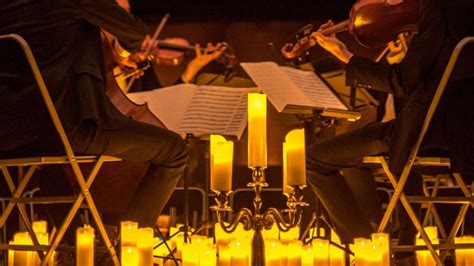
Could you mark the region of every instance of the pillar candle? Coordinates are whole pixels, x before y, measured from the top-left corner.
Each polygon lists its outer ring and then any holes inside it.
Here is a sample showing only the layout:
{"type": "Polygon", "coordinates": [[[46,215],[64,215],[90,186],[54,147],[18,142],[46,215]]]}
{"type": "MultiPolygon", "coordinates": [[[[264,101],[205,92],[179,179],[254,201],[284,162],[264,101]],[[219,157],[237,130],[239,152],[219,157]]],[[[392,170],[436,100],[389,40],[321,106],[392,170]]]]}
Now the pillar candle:
{"type": "Polygon", "coordinates": [[[355,254],[355,264],[359,266],[364,266],[368,265],[368,257],[370,257],[370,255],[372,244],[370,239],[360,238],[355,238],[354,241],[353,250],[355,254]]]}
{"type": "Polygon", "coordinates": [[[200,256],[199,265],[200,266],[216,266],[217,260],[216,249],[217,248],[208,246],[200,256]]]}
{"type": "Polygon", "coordinates": [[[281,246],[278,240],[276,239],[266,239],[265,242],[265,254],[266,266],[281,266],[282,256],[283,254],[281,246]]]}
{"type": "Polygon", "coordinates": [[[329,241],[326,239],[319,239],[317,238],[313,240],[312,245],[313,252],[314,256],[314,266],[329,266],[329,241]]]}
{"type": "Polygon", "coordinates": [[[270,229],[266,230],[262,230],[262,234],[264,239],[269,239],[271,240],[280,238],[279,237],[279,230],[277,226],[275,225],[273,225],[270,229]]]}
{"type": "Polygon", "coordinates": [[[121,253],[121,266],[139,266],[139,261],[138,250],[136,246],[122,246],[121,253]]]}
{"type": "MultiPolygon", "coordinates": [[[[13,265],[16,266],[33,266],[34,260],[33,253],[29,251],[14,251],[13,260],[13,265]]],[[[18,232],[14,234],[14,237],[13,241],[15,245],[32,245],[32,241],[30,237],[28,232],[18,232]]]]}
{"type": "Polygon", "coordinates": [[[389,249],[390,245],[389,235],[385,233],[375,233],[377,234],[372,234],[372,244],[376,246],[379,253],[380,251],[382,258],[383,261],[381,265],[385,266],[389,266],[390,264],[390,253],[389,249]]]}
{"type": "Polygon", "coordinates": [[[302,266],[312,266],[314,265],[314,261],[313,254],[312,245],[307,245],[303,246],[301,261],[302,262],[302,266]]]}
{"type": "Polygon", "coordinates": [[[221,266],[230,266],[231,264],[231,251],[228,245],[220,245],[218,248],[218,265],[221,266]]]}
{"type": "Polygon", "coordinates": [[[183,244],[182,253],[182,258],[183,266],[198,266],[199,264],[199,255],[196,249],[195,248],[195,244],[189,243],[185,243],[183,244]]]}
{"type": "Polygon", "coordinates": [[[136,246],[137,241],[138,229],[138,223],[130,221],[125,221],[121,222],[121,246],[136,246]]]}
{"type": "Polygon", "coordinates": [[[259,167],[266,168],[267,166],[267,146],[266,139],[267,141],[266,132],[266,109],[267,111],[266,102],[266,95],[257,93],[249,93],[248,96],[248,167],[251,168],[259,167]]]}
{"type": "Polygon", "coordinates": [[[292,228],[291,228],[286,232],[281,231],[280,234],[280,238],[282,241],[289,240],[298,240],[299,238],[300,232],[300,228],[298,227],[294,227],[292,228]]]}
{"type": "Polygon", "coordinates": [[[146,227],[148,228],[139,228],[138,231],[137,247],[138,249],[138,257],[139,265],[142,266],[153,266],[153,234],[154,232],[152,228],[146,227]]]}
{"type": "MultiPolygon", "coordinates": [[[[8,252],[8,266],[13,266],[14,264],[14,250],[9,249],[8,252]]],[[[16,243],[13,241],[9,241],[10,246],[11,245],[13,245],[16,243]]]]}
{"type": "Polygon", "coordinates": [[[246,244],[244,244],[238,240],[236,240],[231,242],[230,246],[231,252],[231,266],[247,266],[249,265],[250,245],[246,244]]]}
{"type": "MultiPolygon", "coordinates": [[[[431,254],[428,250],[423,250],[421,251],[417,251],[416,254],[419,266],[435,266],[436,264],[434,259],[431,254]]],[[[429,227],[424,227],[424,229],[430,240],[432,244],[437,244],[439,243],[437,227],[435,226],[427,226],[429,227]]],[[[416,240],[416,245],[420,245],[425,246],[426,244],[424,240],[420,238],[419,234],[416,240]]]]}
{"type": "Polygon", "coordinates": [[[86,224],[84,227],[77,229],[76,234],[76,265],[81,266],[94,266],[94,229],[86,224]]]}
{"type": "Polygon", "coordinates": [[[305,138],[304,129],[294,129],[287,134],[285,138],[285,147],[287,154],[287,185],[292,186],[302,185],[306,185],[306,175],[305,152],[305,138]]]}
{"type": "Polygon", "coordinates": [[[226,141],[224,137],[217,135],[211,135],[210,145],[211,145],[210,151],[211,149],[210,161],[211,165],[210,169],[211,181],[211,190],[216,191],[231,191],[232,183],[233,150],[233,141],[226,141]]]}
{"type": "MultiPolygon", "coordinates": [[[[474,248],[468,248],[470,249],[465,249],[464,253],[465,257],[465,264],[466,266],[470,265],[474,265],[474,248]]],[[[464,243],[470,244],[474,244],[474,236],[464,236],[463,239],[464,239],[464,243]]]]}
{"type": "Polygon", "coordinates": [[[47,221],[41,220],[37,221],[34,221],[32,224],[33,231],[36,233],[47,233],[47,221]]]}
{"type": "MultiPolygon", "coordinates": [[[[456,249],[455,252],[455,258],[456,266],[465,266],[465,249],[456,249]]],[[[457,244],[464,244],[465,242],[465,237],[456,237],[454,241],[456,245],[457,244]]]]}
{"type": "MultiPolygon", "coordinates": [[[[339,248],[333,245],[330,245],[329,248],[330,266],[345,266],[345,252],[339,248]]],[[[336,233],[336,232],[332,230],[331,233],[331,241],[341,246],[341,242],[339,237],[336,233]]]]}
{"type": "Polygon", "coordinates": [[[286,266],[301,266],[302,264],[302,258],[303,246],[301,241],[295,240],[293,240],[288,243],[288,251],[287,253],[288,257],[286,266]]]}
{"type": "Polygon", "coordinates": [[[292,192],[292,190],[288,185],[288,156],[287,151],[286,144],[284,141],[283,144],[282,148],[283,154],[283,163],[282,168],[283,174],[282,172],[283,180],[282,184],[283,194],[288,195],[292,192]]]}

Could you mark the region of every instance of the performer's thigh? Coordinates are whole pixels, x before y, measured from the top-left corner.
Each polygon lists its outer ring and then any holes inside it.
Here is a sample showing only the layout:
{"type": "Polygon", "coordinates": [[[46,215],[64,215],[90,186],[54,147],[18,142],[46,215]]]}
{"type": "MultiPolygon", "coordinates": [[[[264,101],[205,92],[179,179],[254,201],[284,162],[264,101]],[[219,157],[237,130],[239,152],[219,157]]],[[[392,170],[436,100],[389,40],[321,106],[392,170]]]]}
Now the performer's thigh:
{"type": "Polygon", "coordinates": [[[182,138],[177,134],[169,130],[133,120],[128,120],[126,124],[123,128],[113,130],[97,128],[94,124],[88,123],[80,127],[76,132],[72,140],[73,148],[79,152],[91,154],[104,154],[114,156],[131,161],[156,163],[162,165],[172,164],[177,160],[187,157],[187,148],[182,138]]]}
{"type": "Polygon", "coordinates": [[[361,163],[364,156],[372,156],[387,153],[389,146],[389,138],[392,125],[392,121],[382,123],[376,123],[370,124],[364,127],[311,145],[307,150],[307,159],[309,168],[315,167],[321,169],[338,169],[346,167],[352,167],[361,163]]]}

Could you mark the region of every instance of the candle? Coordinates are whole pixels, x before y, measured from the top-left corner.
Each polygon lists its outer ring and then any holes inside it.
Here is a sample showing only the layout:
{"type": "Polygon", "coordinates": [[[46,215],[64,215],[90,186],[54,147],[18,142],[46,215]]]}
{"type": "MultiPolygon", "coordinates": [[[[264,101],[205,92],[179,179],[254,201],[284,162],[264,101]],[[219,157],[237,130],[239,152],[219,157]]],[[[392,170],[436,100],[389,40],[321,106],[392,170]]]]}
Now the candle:
{"type": "MultiPolygon", "coordinates": [[[[13,265],[16,266],[32,266],[34,262],[34,260],[33,253],[29,251],[14,251],[13,256],[13,265]]],[[[18,245],[32,245],[32,241],[30,237],[28,232],[18,232],[14,234],[13,244],[18,245]]]]}
{"type": "Polygon", "coordinates": [[[146,227],[148,228],[139,228],[138,231],[138,238],[137,242],[138,254],[138,261],[140,266],[152,266],[153,264],[153,233],[154,233],[152,228],[146,227]]]}
{"type": "MultiPolygon", "coordinates": [[[[455,252],[455,258],[456,266],[465,266],[465,251],[467,250],[463,249],[456,249],[455,252]]],[[[465,237],[455,237],[455,241],[454,239],[455,244],[464,244],[465,242],[465,237]]]]}
{"type": "Polygon", "coordinates": [[[329,241],[326,239],[321,239],[317,238],[313,240],[312,245],[313,252],[314,258],[314,265],[317,266],[329,266],[329,241]]]}
{"type": "Polygon", "coordinates": [[[313,266],[314,264],[313,252],[312,247],[311,245],[305,245],[303,248],[301,260],[302,264],[302,266],[313,266]]]}
{"type": "Polygon", "coordinates": [[[216,252],[216,248],[214,247],[207,247],[201,255],[200,254],[199,266],[216,266],[217,258],[216,252]]]}
{"type": "Polygon", "coordinates": [[[94,229],[86,224],[84,227],[77,229],[76,234],[76,265],[81,266],[94,266],[94,229]]]}
{"type": "Polygon", "coordinates": [[[249,265],[249,263],[250,245],[246,244],[244,244],[241,242],[237,240],[231,242],[230,246],[231,252],[231,266],[245,266],[249,265]]]}
{"type": "MultiPolygon", "coordinates": [[[[345,266],[345,252],[341,249],[333,245],[330,245],[329,248],[330,266],[345,266]]],[[[342,245],[339,237],[336,233],[335,231],[331,230],[331,241],[339,245],[342,245]]]]}
{"type": "Polygon", "coordinates": [[[183,245],[182,254],[182,258],[183,266],[198,266],[199,264],[199,254],[197,250],[195,248],[195,244],[191,243],[184,243],[183,245]]]}
{"type": "Polygon", "coordinates": [[[138,250],[136,246],[122,246],[121,262],[121,266],[138,266],[139,261],[138,250]]]}
{"type": "Polygon", "coordinates": [[[390,255],[389,248],[390,244],[389,235],[385,233],[375,233],[377,234],[372,234],[372,244],[376,246],[377,250],[380,254],[382,257],[382,263],[381,265],[385,266],[389,266],[390,264],[390,255]]]}
{"type": "MultiPolygon", "coordinates": [[[[474,249],[472,248],[468,248],[470,249],[465,249],[464,253],[465,259],[465,264],[466,266],[470,265],[474,265],[474,249]]],[[[463,239],[464,243],[469,244],[474,244],[474,236],[464,236],[463,239]]]]}
{"type": "Polygon", "coordinates": [[[287,164],[287,186],[297,186],[306,185],[306,175],[305,152],[305,138],[304,129],[294,129],[287,134],[285,138],[285,145],[287,164]]]}
{"type": "Polygon", "coordinates": [[[32,224],[33,231],[36,233],[47,233],[47,221],[41,220],[37,221],[34,221],[32,224]]]}
{"type": "Polygon", "coordinates": [[[232,236],[230,233],[225,232],[220,223],[215,223],[214,227],[215,229],[215,240],[218,253],[219,251],[221,246],[224,246],[229,244],[231,240],[232,236]]]}
{"type": "Polygon", "coordinates": [[[248,167],[251,168],[259,167],[266,168],[267,166],[267,156],[266,133],[266,94],[250,93],[248,95],[248,167]]]}
{"type": "Polygon", "coordinates": [[[292,191],[292,190],[288,185],[288,160],[286,144],[287,143],[283,142],[283,148],[282,146],[283,154],[283,164],[282,168],[283,172],[283,179],[282,186],[283,184],[282,190],[283,188],[283,194],[287,195],[288,196],[292,191]]]}
{"type": "Polygon", "coordinates": [[[211,179],[211,190],[216,191],[231,191],[232,185],[232,177],[233,155],[233,141],[226,141],[225,138],[219,135],[211,135],[210,146],[211,153],[210,158],[211,165],[210,169],[211,179]]]}
{"type": "MultiPolygon", "coordinates": [[[[435,266],[436,264],[434,259],[431,254],[428,250],[424,250],[422,251],[417,251],[416,254],[419,266],[431,266],[431,265],[435,266]]],[[[437,227],[435,226],[427,226],[429,227],[424,227],[424,229],[426,233],[432,244],[437,244],[439,243],[437,227]]],[[[419,234],[416,240],[416,245],[420,245],[425,246],[426,244],[424,240],[420,238],[419,234]]]]}
{"type": "Polygon", "coordinates": [[[138,223],[130,221],[124,221],[122,222],[121,223],[121,246],[136,246],[137,238],[136,240],[138,229],[138,223]]]}
{"type": "Polygon", "coordinates": [[[280,238],[282,241],[297,240],[299,239],[300,232],[299,227],[294,227],[292,228],[291,228],[286,232],[281,231],[280,234],[280,238]]]}
{"type": "Polygon", "coordinates": [[[279,235],[279,230],[277,226],[272,226],[271,228],[267,230],[263,230],[262,233],[263,237],[265,240],[269,239],[273,240],[274,239],[278,239],[279,235]]]}
{"type": "Polygon", "coordinates": [[[369,265],[369,264],[368,260],[371,255],[371,252],[372,244],[370,239],[360,238],[355,238],[354,241],[353,250],[355,254],[355,264],[359,266],[364,266],[369,265]]]}
{"type": "Polygon", "coordinates": [[[218,265],[221,266],[230,266],[231,264],[231,251],[228,245],[222,245],[218,246],[218,265]]]}
{"type": "Polygon", "coordinates": [[[301,266],[302,264],[302,258],[303,246],[301,241],[293,240],[288,243],[288,248],[287,257],[288,255],[287,262],[286,266],[301,266]]]}

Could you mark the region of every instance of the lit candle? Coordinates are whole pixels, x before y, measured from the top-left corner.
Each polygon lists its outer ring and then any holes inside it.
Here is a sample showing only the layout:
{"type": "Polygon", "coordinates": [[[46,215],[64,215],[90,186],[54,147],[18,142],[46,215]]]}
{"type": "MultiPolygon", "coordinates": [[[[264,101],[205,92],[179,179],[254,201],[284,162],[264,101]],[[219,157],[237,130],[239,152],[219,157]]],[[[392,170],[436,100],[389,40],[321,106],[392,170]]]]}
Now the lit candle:
{"type": "Polygon", "coordinates": [[[146,228],[139,228],[138,231],[138,239],[137,243],[138,253],[138,257],[139,265],[142,266],[152,266],[153,264],[153,229],[148,227],[146,228]]]}
{"type": "Polygon", "coordinates": [[[216,266],[217,258],[216,252],[216,248],[214,247],[207,247],[201,255],[200,254],[199,266],[216,266]]]}
{"type": "Polygon", "coordinates": [[[218,247],[218,255],[219,253],[218,260],[218,265],[221,266],[230,266],[231,264],[231,251],[228,245],[221,245],[219,246],[218,247]]]}
{"type": "Polygon", "coordinates": [[[266,266],[280,266],[281,264],[283,252],[282,251],[281,245],[277,239],[273,239],[271,240],[269,239],[265,241],[265,252],[266,266]]]}
{"type": "MultiPolygon", "coordinates": [[[[456,266],[463,266],[467,265],[465,263],[466,260],[465,255],[465,249],[456,249],[455,252],[455,258],[456,266]]],[[[456,237],[454,241],[456,245],[457,244],[464,244],[465,242],[465,237],[456,237]]]]}
{"type": "Polygon", "coordinates": [[[267,166],[267,156],[266,133],[266,111],[267,107],[265,94],[249,93],[248,96],[248,167],[251,168],[259,167],[266,168],[267,166]]]}
{"type": "Polygon", "coordinates": [[[313,252],[314,256],[314,265],[321,266],[329,266],[329,241],[326,239],[319,239],[317,238],[313,240],[312,245],[313,252]]]}
{"type": "Polygon", "coordinates": [[[225,138],[219,135],[211,135],[210,143],[211,147],[210,149],[211,151],[210,159],[211,165],[210,169],[211,179],[211,190],[216,191],[231,191],[232,183],[233,150],[233,141],[226,141],[225,138]]]}
{"type": "Polygon", "coordinates": [[[292,192],[292,190],[288,185],[288,156],[287,151],[286,144],[287,143],[283,142],[283,148],[282,146],[283,156],[283,163],[282,167],[283,173],[283,183],[282,181],[283,187],[282,186],[283,191],[283,194],[288,195],[292,192]]]}
{"type": "Polygon", "coordinates": [[[231,266],[245,266],[249,265],[249,261],[250,247],[248,244],[244,244],[241,242],[237,240],[231,242],[230,246],[231,252],[231,266]]]}
{"type": "Polygon", "coordinates": [[[215,231],[215,240],[217,248],[218,253],[220,248],[222,246],[228,245],[230,243],[232,236],[230,233],[225,232],[220,223],[215,223],[214,227],[215,231]]]}
{"type": "Polygon", "coordinates": [[[288,254],[287,262],[286,266],[301,266],[302,264],[302,254],[303,250],[302,241],[293,240],[288,243],[288,249],[287,256],[288,254]]]}
{"type": "Polygon", "coordinates": [[[138,266],[139,261],[138,263],[139,258],[138,254],[138,250],[136,246],[122,246],[121,252],[122,250],[121,259],[121,266],[138,266]]]}
{"type": "Polygon", "coordinates": [[[199,264],[199,254],[197,250],[195,248],[195,244],[188,243],[184,243],[183,245],[182,252],[182,258],[183,266],[198,266],[199,264]]]}
{"type": "MultiPolygon", "coordinates": [[[[465,265],[474,265],[474,249],[472,248],[468,248],[470,249],[465,249],[464,253],[465,257],[465,265]]],[[[474,244],[474,236],[464,236],[463,239],[464,239],[464,243],[469,244],[474,244]]]]}
{"type": "MultiPolygon", "coordinates": [[[[39,221],[34,221],[32,224],[33,231],[34,231],[40,245],[49,245],[49,236],[47,232],[47,221],[41,220],[39,221]]],[[[32,253],[35,258],[35,265],[40,265],[41,261],[40,258],[36,252],[32,253]]],[[[54,265],[54,255],[50,260],[48,264],[50,265],[54,265]]]]}
{"type": "Polygon", "coordinates": [[[302,266],[312,266],[314,265],[313,250],[311,245],[306,245],[304,246],[303,247],[302,256],[301,258],[302,266]]]}
{"type": "MultiPolygon", "coordinates": [[[[330,245],[329,248],[330,265],[333,266],[345,266],[345,252],[341,249],[333,245],[330,245]]],[[[339,237],[336,233],[335,231],[331,230],[331,241],[339,245],[342,245],[339,237]]]]}
{"type": "Polygon", "coordinates": [[[390,244],[389,235],[385,233],[375,233],[377,234],[372,234],[372,244],[376,246],[377,247],[377,251],[381,253],[382,258],[383,262],[382,265],[385,266],[389,266],[390,264],[390,255],[389,248],[390,244]]]}
{"type": "MultiPolygon", "coordinates": [[[[14,264],[14,250],[9,249],[8,252],[8,266],[13,266],[14,264]]],[[[13,245],[16,243],[13,241],[9,241],[10,246],[11,245],[13,245]]]]}
{"type": "MultiPolygon", "coordinates": [[[[416,252],[418,263],[421,266],[431,266],[431,265],[435,266],[436,264],[434,259],[431,254],[428,250],[421,250],[423,251],[418,251],[416,252]]],[[[438,233],[437,227],[435,226],[427,226],[429,227],[424,227],[424,229],[428,237],[432,244],[439,244],[438,233]]],[[[416,245],[420,245],[425,246],[426,244],[424,240],[420,238],[419,234],[416,240],[416,245]]]]}
{"type": "MultiPolygon", "coordinates": [[[[14,251],[13,256],[13,265],[16,266],[16,265],[20,266],[32,266],[34,262],[34,260],[33,253],[29,251],[14,251]]],[[[28,232],[18,232],[14,234],[13,244],[18,245],[32,245],[32,241],[30,237],[28,232]]]]}
{"type": "Polygon", "coordinates": [[[137,238],[138,227],[138,223],[130,221],[125,221],[121,222],[121,246],[136,246],[137,241],[136,236],[137,238]]]}
{"type": "Polygon", "coordinates": [[[33,231],[36,233],[47,233],[47,221],[41,220],[37,221],[34,221],[32,224],[33,231]]]}
{"type": "Polygon", "coordinates": [[[279,235],[279,230],[277,226],[272,226],[271,228],[267,230],[263,230],[262,233],[264,240],[269,239],[273,240],[274,239],[278,239],[279,235]]]}
{"type": "Polygon", "coordinates": [[[371,252],[372,244],[370,239],[360,238],[355,238],[354,241],[353,250],[355,254],[355,263],[356,265],[365,266],[369,264],[368,260],[370,256],[371,252]]]}
{"type": "Polygon", "coordinates": [[[76,234],[76,265],[81,266],[94,266],[94,229],[86,224],[84,227],[77,229],[76,234]]]}
{"type": "Polygon", "coordinates": [[[285,138],[285,149],[287,153],[287,186],[291,186],[306,185],[306,175],[305,152],[305,142],[304,129],[294,129],[287,134],[285,138]]]}
{"type": "Polygon", "coordinates": [[[294,228],[290,228],[289,230],[285,232],[281,231],[280,234],[280,239],[283,241],[299,240],[299,236],[300,232],[299,227],[292,227],[294,228]]]}

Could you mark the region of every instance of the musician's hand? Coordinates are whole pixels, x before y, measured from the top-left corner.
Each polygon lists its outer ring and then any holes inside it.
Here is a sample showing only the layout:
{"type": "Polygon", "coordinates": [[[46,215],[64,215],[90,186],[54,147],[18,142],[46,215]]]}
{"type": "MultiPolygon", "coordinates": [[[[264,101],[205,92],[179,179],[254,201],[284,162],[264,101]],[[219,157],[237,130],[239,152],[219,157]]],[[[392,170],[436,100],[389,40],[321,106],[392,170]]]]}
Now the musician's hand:
{"type": "Polygon", "coordinates": [[[329,36],[326,36],[321,33],[321,31],[329,27],[331,27],[335,24],[330,20],[321,26],[318,31],[311,33],[311,37],[315,39],[319,45],[343,62],[347,64],[353,55],[347,48],[345,44],[342,42],[333,34],[329,36]]]}
{"type": "Polygon", "coordinates": [[[221,56],[227,48],[227,47],[219,43],[215,46],[208,42],[206,49],[202,52],[199,44],[196,44],[195,49],[196,57],[190,61],[185,71],[182,76],[182,80],[186,82],[190,82],[199,71],[210,62],[215,59],[221,56]]]}

